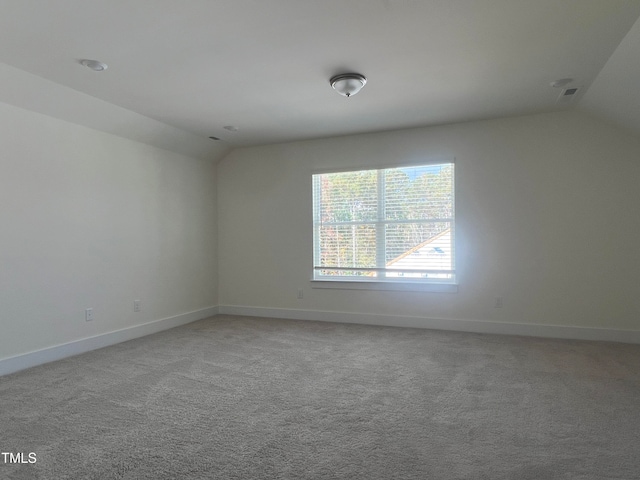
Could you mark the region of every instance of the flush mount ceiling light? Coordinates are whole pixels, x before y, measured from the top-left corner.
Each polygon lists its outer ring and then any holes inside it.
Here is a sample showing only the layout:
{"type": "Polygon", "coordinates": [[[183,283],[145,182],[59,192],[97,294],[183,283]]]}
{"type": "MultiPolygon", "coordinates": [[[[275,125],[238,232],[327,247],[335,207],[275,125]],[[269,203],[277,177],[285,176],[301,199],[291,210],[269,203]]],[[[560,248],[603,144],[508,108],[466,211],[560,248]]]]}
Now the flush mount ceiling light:
{"type": "Polygon", "coordinates": [[[363,75],[355,73],[348,73],[334,76],[330,80],[331,86],[341,95],[348,97],[354,95],[360,91],[368,80],[363,75]]]}
{"type": "Polygon", "coordinates": [[[103,71],[107,69],[108,67],[107,65],[101,62],[94,60],[84,59],[80,61],[80,64],[89,68],[95,71],[103,71]]]}

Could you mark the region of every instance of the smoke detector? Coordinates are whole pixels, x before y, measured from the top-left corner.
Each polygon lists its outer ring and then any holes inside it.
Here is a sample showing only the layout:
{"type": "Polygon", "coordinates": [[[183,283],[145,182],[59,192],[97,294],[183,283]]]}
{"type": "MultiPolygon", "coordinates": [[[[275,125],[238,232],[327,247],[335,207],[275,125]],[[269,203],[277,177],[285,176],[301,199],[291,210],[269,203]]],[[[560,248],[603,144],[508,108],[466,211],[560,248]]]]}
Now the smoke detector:
{"type": "Polygon", "coordinates": [[[555,88],[561,88],[573,82],[574,78],[564,78],[553,81],[549,85],[555,88]]]}
{"type": "Polygon", "coordinates": [[[95,71],[103,71],[107,69],[109,67],[104,63],[96,60],[84,59],[80,61],[80,64],[95,71]]]}

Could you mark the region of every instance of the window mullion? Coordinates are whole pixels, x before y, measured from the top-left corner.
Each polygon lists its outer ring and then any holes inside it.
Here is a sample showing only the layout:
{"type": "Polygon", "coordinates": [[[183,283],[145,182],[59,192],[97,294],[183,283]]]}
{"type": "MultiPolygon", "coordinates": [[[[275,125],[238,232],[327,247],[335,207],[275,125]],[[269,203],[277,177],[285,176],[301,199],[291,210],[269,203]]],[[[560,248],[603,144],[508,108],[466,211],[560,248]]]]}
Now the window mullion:
{"type": "MultiPolygon", "coordinates": [[[[376,234],[376,267],[380,269],[384,269],[386,265],[386,253],[385,216],[385,170],[377,170],[377,211],[376,234]]],[[[383,271],[379,271],[378,275],[383,278],[387,276],[383,271]]]]}
{"type": "Polygon", "coordinates": [[[314,230],[313,235],[314,235],[313,250],[313,266],[315,267],[320,265],[321,254],[320,233],[321,208],[323,199],[321,197],[321,181],[320,176],[316,176],[314,175],[312,180],[313,182],[313,190],[314,194],[313,203],[313,226],[314,230]]]}

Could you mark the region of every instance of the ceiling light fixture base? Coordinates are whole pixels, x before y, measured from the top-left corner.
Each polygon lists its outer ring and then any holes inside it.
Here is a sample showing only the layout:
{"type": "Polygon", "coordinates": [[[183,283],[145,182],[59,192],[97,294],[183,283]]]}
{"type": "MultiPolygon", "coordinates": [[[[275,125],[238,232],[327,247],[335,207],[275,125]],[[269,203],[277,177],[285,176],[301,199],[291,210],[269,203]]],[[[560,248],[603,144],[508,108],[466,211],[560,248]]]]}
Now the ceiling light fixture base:
{"type": "Polygon", "coordinates": [[[331,78],[330,81],[331,86],[340,94],[348,98],[357,93],[362,89],[367,82],[367,78],[362,75],[357,73],[346,73],[337,75],[331,78]]]}

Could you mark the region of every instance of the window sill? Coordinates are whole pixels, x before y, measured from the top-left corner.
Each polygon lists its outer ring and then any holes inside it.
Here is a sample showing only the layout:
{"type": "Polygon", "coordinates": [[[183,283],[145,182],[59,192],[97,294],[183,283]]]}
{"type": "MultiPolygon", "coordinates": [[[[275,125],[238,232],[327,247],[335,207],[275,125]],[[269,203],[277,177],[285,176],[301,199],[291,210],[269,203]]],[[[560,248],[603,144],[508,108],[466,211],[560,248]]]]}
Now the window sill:
{"type": "Polygon", "coordinates": [[[321,289],[340,289],[363,290],[390,291],[412,291],[442,293],[458,293],[458,285],[449,283],[428,283],[406,282],[386,282],[364,281],[338,280],[311,280],[311,287],[321,289]]]}

